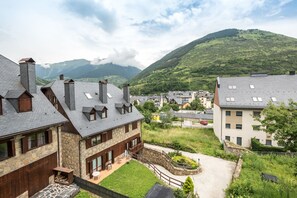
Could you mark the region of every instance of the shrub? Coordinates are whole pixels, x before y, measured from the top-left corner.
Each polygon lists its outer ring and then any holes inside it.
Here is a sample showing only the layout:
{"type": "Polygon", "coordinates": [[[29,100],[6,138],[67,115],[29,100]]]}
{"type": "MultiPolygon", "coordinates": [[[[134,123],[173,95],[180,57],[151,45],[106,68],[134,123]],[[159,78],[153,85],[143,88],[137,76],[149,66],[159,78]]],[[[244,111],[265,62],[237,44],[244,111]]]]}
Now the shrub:
{"type": "Polygon", "coordinates": [[[251,141],[251,146],[253,151],[260,151],[275,152],[285,152],[285,149],[280,147],[267,146],[262,144],[258,141],[257,142],[256,138],[252,138],[251,141]]]}
{"type": "Polygon", "coordinates": [[[177,198],[186,198],[187,197],[183,190],[179,189],[176,189],[174,192],[174,197],[177,198]]]}
{"type": "Polygon", "coordinates": [[[250,197],[254,192],[254,190],[251,183],[248,181],[244,181],[242,182],[238,182],[234,183],[227,189],[227,193],[228,197],[250,197]]]}
{"type": "Polygon", "coordinates": [[[192,179],[188,176],[186,179],[186,180],[183,186],[183,190],[185,194],[194,193],[194,185],[192,179]]]}
{"type": "Polygon", "coordinates": [[[175,156],[171,158],[173,159],[172,160],[178,164],[179,165],[186,165],[192,168],[192,169],[196,169],[198,167],[198,163],[194,161],[195,160],[189,158],[185,156],[175,156]]]}
{"type": "Polygon", "coordinates": [[[172,145],[175,150],[181,150],[182,147],[180,143],[176,140],[174,140],[173,142],[172,140],[172,145]]]}
{"type": "Polygon", "coordinates": [[[169,156],[172,158],[172,157],[177,156],[182,156],[182,153],[178,151],[173,151],[175,152],[169,152],[168,155],[169,156]]]}

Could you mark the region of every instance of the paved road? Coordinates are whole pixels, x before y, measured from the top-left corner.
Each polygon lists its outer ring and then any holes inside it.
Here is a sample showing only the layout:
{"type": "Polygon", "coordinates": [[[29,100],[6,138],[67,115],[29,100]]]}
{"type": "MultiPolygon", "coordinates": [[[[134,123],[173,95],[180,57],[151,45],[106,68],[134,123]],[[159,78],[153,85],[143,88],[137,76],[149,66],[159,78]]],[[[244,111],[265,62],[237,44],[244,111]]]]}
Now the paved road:
{"type": "MultiPolygon", "coordinates": [[[[195,187],[195,192],[198,192],[199,198],[224,198],[225,194],[224,190],[228,187],[231,182],[233,172],[235,168],[235,162],[233,162],[197,153],[182,152],[182,154],[193,159],[197,161],[199,158],[202,169],[202,173],[195,175],[190,176],[193,180],[195,187]]],[[[160,151],[171,152],[174,150],[172,149],[153,145],[145,144],[145,147],[160,151]]],[[[161,171],[170,176],[180,180],[184,182],[187,176],[177,176],[172,174],[162,167],[161,166],[157,166],[161,171]]]]}

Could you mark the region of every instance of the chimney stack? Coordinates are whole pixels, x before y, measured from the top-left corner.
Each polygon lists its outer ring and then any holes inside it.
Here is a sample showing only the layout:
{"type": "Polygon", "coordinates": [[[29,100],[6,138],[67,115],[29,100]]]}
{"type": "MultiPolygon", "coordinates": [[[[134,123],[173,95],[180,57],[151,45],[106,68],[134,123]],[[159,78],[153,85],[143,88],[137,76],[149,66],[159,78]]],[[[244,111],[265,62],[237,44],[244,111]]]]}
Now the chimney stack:
{"type": "Polygon", "coordinates": [[[289,71],[289,75],[295,75],[295,71],[289,71]]]}
{"type": "Polygon", "coordinates": [[[20,77],[21,83],[28,92],[32,94],[37,92],[36,83],[35,63],[35,61],[31,58],[24,58],[19,61],[20,69],[20,77]]]}
{"type": "Polygon", "coordinates": [[[71,111],[74,110],[75,110],[75,84],[73,80],[71,79],[69,80],[65,80],[64,83],[65,102],[71,111]]]}
{"type": "Polygon", "coordinates": [[[62,73],[59,77],[60,80],[64,80],[64,75],[62,73]]]}
{"type": "Polygon", "coordinates": [[[129,87],[130,85],[129,84],[125,84],[123,87],[123,96],[124,100],[128,103],[130,103],[130,96],[129,87]]]}
{"type": "Polygon", "coordinates": [[[99,81],[99,100],[104,104],[108,103],[107,102],[107,86],[108,80],[106,79],[107,80],[99,81]]]}

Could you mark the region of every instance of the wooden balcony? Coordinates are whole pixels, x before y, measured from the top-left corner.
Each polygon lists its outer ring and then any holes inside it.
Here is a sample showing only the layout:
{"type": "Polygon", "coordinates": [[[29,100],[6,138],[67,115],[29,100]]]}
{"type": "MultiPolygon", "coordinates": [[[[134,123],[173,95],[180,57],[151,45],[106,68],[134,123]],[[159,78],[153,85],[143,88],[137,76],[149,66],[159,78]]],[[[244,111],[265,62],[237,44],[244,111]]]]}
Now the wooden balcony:
{"type": "Polygon", "coordinates": [[[131,148],[129,148],[129,150],[130,152],[135,154],[136,153],[143,149],[144,145],[144,144],[145,143],[141,142],[139,143],[135,146],[131,148]]]}

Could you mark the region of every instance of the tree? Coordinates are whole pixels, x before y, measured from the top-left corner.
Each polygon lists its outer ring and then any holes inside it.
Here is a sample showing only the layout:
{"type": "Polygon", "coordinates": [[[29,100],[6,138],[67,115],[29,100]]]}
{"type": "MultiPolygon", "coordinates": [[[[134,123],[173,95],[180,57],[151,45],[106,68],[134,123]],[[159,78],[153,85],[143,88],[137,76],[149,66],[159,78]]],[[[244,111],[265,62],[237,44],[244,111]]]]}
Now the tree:
{"type": "Polygon", "coordinates": [[[293,151],[297,151],[297,103],[289,100],[288,106],[281,102],[278,106],[270,102],[267,107],[262,111],[262,117],[255,117],[255,120],[258,120],[261,124],[265,132],[272,134],[274,134],[274,138],[278,141],[278,144],[283,146],[287,149],[293,151]]]}
{"type": "Polygon", "coordinates": [[[186,180],[183,186],[183,190],[185,194],[187,194],[192,193],[193,195],[194,191],[194,185],[192,179],[188,176],[186,179],[186,180]]]}
{"type": "Polygon", "coordinates": [[[201,103],[200,99],[198,98],[194,99],[190,104],[191,108],[191,110],[196,110],[201,111],[205,110],[205,108],[201,103]]]}
{"type": "Polygon", "coordinates": [[[155,112],[159,109],[156,107],[155,106],[154,102],[152,101],[146,101],[143,106],[144,109],[149,110],[149,111],[154,113],[155,112]]]}

